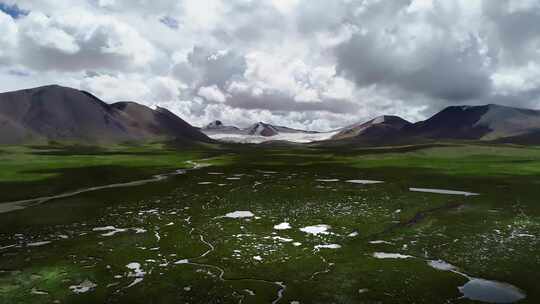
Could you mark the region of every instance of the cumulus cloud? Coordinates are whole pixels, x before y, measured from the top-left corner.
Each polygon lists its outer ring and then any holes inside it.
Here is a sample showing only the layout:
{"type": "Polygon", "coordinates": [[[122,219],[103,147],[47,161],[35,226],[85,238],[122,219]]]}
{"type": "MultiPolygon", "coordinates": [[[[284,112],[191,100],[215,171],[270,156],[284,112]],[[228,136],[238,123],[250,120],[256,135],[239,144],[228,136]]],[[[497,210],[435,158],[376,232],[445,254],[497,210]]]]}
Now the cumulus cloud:
{"type": "Polygon", "coordinates": [[[201,87],[200,87],[198,91],[198,95],[204,98],[208,101],[213,101],[222,103],[226,101],[226,97],[223,93],[216,85],[211,85],[213,86],[201,87]]]}
{"type": "Polygon", "coordinates": [[[0,62],[5,59],[10,55],[10,51],[14,51],[17,45],[18,39],[18,28],[15,22],[11,16],[1,11],[0,12],[0,43],[3,47],[0,50],[0,62]]]}
{"type": "Polygon", "coordinates": [[[59,1],[46,0],[3,0],[0,10],[0,91],[52,83],[58,83],[91,91],[107,101],[135,100],[151,106],[158,105],[167,107],[196,125],[203,125],[214,119],[243,126],[260,121],[311,129],[332,129],[383,114],[400,115],[409,120],[423,119],[446,105],[496,103],[537,108],[540,96],[540,28],[536,26],[540,15],[540,5],[534,0],[495,1],[485,0],[400,0],[390,1],[370,0],[354,1],[346,0],[324,1],[302,0],[227,1],[221,0],[183,1],[103,0],[59,1]]]}

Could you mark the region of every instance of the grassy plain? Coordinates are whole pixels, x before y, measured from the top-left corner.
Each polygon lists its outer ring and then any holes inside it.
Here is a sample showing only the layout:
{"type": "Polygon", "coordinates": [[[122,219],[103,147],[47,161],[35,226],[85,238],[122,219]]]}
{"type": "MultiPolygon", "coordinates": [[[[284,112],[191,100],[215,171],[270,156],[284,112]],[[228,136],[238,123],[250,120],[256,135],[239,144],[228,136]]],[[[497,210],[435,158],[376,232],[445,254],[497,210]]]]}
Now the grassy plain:
{"type": "Polygon", "coordinates": [[[256,146],[228,146],[179,150],[166,145],[124,146],[101,148],[62,147],[9,147],[0,149],[0,201],[29,198],[96,185],[141,179],[151,175],[194,166],[190,161],[213,164],[158,182],[131,187],[106,189],[52,201],[10,213],[0,214],[0,303],[172,303],[292,303],[473,303],[457,290],[468,280],[455,272],[437,270],[427,264],[433,260],[444,260],[470,276],[509,283],[521,289],[527,296],[522,303],[537,303],[540,298],[536,285],[540,278],[540,186],[540,149],[535,147],[468,145],[455,144],[385,148],[363,148],[353,149],[256,146]],[[475,192],[478,196],[449,195],[408,191],[412,187],[435,188],[475,192]],[[328,225],[328,231],[315,235],[299,230],[313,225],[328,225]],[[246,218],[222,217],[233,211],[251,211],[255,216],[246,218]],[[374,256],[382,252],[409,256],[403,259],[379,259],[374,256]],[[378,184],[357,184],[346,181],[356,179],[385,181],[378,184]],[[77,293],[72,289],[77,285],[92,286],[87,292],[77,293]],[[288,222],[292,229],[276,230],[274,225],[288,222]],[[333,244],[336,249],[320,247],[333,244]]]}

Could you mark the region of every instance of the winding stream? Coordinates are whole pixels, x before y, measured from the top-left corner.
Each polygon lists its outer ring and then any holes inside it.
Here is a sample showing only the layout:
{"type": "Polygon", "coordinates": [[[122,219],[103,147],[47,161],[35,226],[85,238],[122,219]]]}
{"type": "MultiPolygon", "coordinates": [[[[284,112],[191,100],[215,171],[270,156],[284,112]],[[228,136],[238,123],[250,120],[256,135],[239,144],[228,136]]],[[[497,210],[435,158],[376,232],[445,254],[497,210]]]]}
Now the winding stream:
{"type": "Polygon", "coordinates": [[[40,197],[36,198],[16,201],[0,203],[0,213],[6,213],[18,210],[20,210],[54,200],[75,196],[84,193],[97,191],[106,189],[128,187],[138,186],[150,183],[157,182],[167,179],[173,176],[184,174],[189,170],[194,170],[210,166],[210,164],[202,163],[198,163],[194,161],[186,161],[185,163],[192,165],[193,167],[189,169],[179,169],[173,172],[155,175],[150,178],[146,179],[121,183],[117,183],[100,186],[95,186],[76,190],[56,195],[40,197]]]}
{"type": "MultiPolygon", "coordinates": [[[[189,259],[182,259],[175,262],[174,264],[179,265],[184,264],[191,265],[199,267],[208,268],[218,270],[219,274],[217,277],[220,281],[225,282],[230,282],[249,281],[269,284],[274,285],[278,287],[277,295],[275,299],[270,303],[274,304],[278,303],[282,298],[287,286],[282,282],[275,282],[267,280],[255,278],[245,278],[229,279],[225,278],[225,270],[217,265],[200,263],[192,262],[192,261],[200,259],[215,251],[215,247],[209,242],[205,240],[203,235],[199,234],[200,241],[207,246],[209,249],[200,255],[189,259]]],[[[242,296],[239,303],[242,303],[245,296],[242,296]]],[[[191,233],[197,229],[192,228],[191,233]]]]}

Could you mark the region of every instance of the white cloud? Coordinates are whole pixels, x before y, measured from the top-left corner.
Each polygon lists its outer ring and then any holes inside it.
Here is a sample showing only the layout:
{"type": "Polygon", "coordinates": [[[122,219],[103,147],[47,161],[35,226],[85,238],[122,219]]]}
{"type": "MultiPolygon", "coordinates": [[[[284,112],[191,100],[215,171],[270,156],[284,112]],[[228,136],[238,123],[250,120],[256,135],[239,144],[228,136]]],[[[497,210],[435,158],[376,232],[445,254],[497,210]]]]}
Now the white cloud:
{"type": "Polygon", "coordinates": [[[0,11],[0,45],[2,46],[0,49],[0,61],[4,57],[8,55],[12,51],[13,51],[17,44],[18,29],[12,17],[0,11]]]}
{"type": "Polygon", "coordinates": [[[172,78],[166,77],[149,77],[149,75],[133,74],[121,74],[116,76],[104,74],[106,75],[97,75],[90,77],[85,77],[80,84],[81,88],[94,93],[101,98],[109,102],[122,101],[137,101],[149,105],[153,105],[161,103],[169,103],[178,100],[180,94],[186,87],[184,84],[172,78]]]}
{"type": "Polygon", "coordinates": [[[508,68],[495,72],[491,77],[494,84],[495,93],[503,95],[513,95],[517,93],[540,88],[540,63],[533,62],[529,62],[526,66],[522,66],[513,68],[508,68]]]}
{"type": "Polygon", "coordinates": [[[198,93],[198,95],[204,98],[208,101],[211,101],[218,102],[222,103],[226,101],[226,97],[223,93],[216,85],[212,85],[212,86],[203,87],[199,88],[198,93]]]}
{"type": "Polygon", "coordinates": [[[74,54],[80,51],[80,48],[74,36],[58,26],[58,24],[51,18],[40,12],[31,12],[28,16],[24,18],[21,27],[22,34],[32,42],[41,47],[54,49],[66,54],[74,54]]]}
{"type": "Polygon", "coordinates": [[[194,124],[202,125],[216,119],[245,126],[259,120],[296,127],[327,130],[382,114],[397,114],[411,120],[420,119],[449,104],[500,102],[509,105],[530,105],[540,97],[540,30],[537,26],[540,4],[533,0],[500,1],[478,0],[351,1],[269,0],[136,1],[126,0],[92,0],[70,1],[38,0],[4,0],[8,4],[16,4],[31,14],[15,19],[0,11],[0,91],[53,83],[89,90],[107,101],[134,100],[150,105],[166,106],[194,124]],[[163,25],[163,17],[174,21],[174,27],[163,25]]]}

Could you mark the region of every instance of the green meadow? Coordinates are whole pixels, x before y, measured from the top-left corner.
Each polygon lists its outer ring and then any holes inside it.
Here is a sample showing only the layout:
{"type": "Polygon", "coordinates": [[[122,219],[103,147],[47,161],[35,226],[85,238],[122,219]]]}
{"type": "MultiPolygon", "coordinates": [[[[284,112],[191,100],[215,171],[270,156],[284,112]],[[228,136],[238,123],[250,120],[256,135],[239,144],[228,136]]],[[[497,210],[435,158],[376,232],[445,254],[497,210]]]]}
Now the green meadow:
{"type": "Polygon", "coordinates": [[[0,303],[471,303],[496,302],[539,303],[540,295],[537,285],[540,280],[540,149],[536,147],[483,145],[454,143],[446,144],[377,148],[296,147],[228,145],[181,148],[166,144],[96,147],[68,146],[0,147],[0,303]],[[10,204],[17,201],[74,192],[75,194],[49,200],[10,204]]]}

